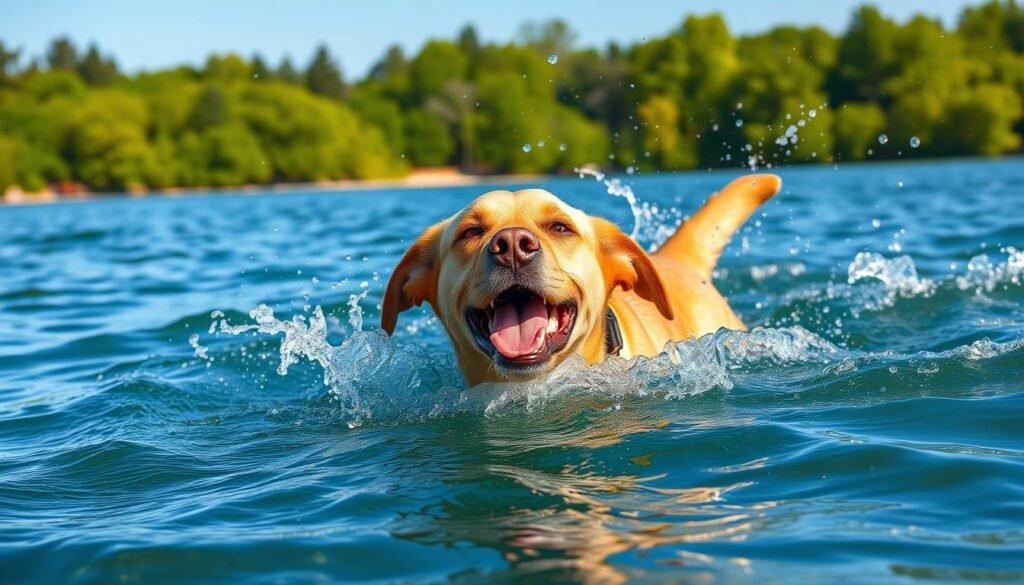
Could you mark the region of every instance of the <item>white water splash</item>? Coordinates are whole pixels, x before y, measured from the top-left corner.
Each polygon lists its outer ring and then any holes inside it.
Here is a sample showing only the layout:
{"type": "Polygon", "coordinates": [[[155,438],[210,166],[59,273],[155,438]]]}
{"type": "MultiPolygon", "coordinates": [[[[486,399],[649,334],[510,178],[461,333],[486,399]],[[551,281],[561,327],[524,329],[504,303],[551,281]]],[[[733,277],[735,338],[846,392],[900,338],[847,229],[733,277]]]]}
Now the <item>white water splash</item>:
{"type": "Polygon", "coordinates": [[[919,277],[913,259],[909,256],[900,256],[889,259],[880,254],[869,252],[860,252],[848,266],[848,283],[852,285],[860,280],[871,279],[880,281],[883,285],[880,296],[865,301],[865,308],[872,310],[893,305],[898,297],[930,296],[935,290],[936,284],[928,279],[919,277]]]}
{"type": "Polygon", "coordinates": [[[956,285],[961,290],[973,290],[977,293],[994,291],[1001,284],[1007,284],[1020,285],[1024,274],[1024,252],[1008,246],[1001,251],[1009,256],[1005,262],[993,263],[987,254],[975,256],[968,262],[966,274],[956,277],[956,285]]]}
{"type": "Polygon", "coordinates": [[[368,282],[364,281],[360,285],[362,292],[350,295],[348,303],[349,311],[349,323],[353,332],[357,332],[362,331],[363,323],[363,311],[360,302],[367,297],[369,290],[369,286],[368,282]]]}
{"type": "Polygon", "coordinates": [[[968,263],[966,273],[947,276],[937,281],[919,276],[912,257],[905,255],[888,258],[876,253],[860,252],[848,266],[848,283],[852,285],[865,280],[878,280],[882,286],[873,295],[859,303],[869,310],[892,306],[898,298],[929,297],[941,287],[954,287],[960,290],[977,294],[990,293],[1000,287],[1019,286],[1024,282],[1024,252],[1013,247],[1006,247],[1000,251],[1008,256],[1002,261],[995,261],[987,254],[974,256],[968,263]]]}
{"type": "Polygon", "coordinates": [[[673,235],[682,222],[683,217],[681,211],[673,207],[664,209],[655,204],[647,202],[640,202],[630,186],[621,182],[618,178],[606,178],[605,174],[598,170],[587,167],[582,167],[574,170],[581,178],[589,176],[606,186],[607,194],[625,199],[633,217],[633,228],[629,236],[652,252],[673,235]]]}
{"type": "Polygon", "coordinates": [[[200,359],[205,360],[209,360],[208,353],[208,348],[205,347],[199,344],[199,334],[192,334],[189,338],[189,344],[193,349],[196,356],[200,359]]]}

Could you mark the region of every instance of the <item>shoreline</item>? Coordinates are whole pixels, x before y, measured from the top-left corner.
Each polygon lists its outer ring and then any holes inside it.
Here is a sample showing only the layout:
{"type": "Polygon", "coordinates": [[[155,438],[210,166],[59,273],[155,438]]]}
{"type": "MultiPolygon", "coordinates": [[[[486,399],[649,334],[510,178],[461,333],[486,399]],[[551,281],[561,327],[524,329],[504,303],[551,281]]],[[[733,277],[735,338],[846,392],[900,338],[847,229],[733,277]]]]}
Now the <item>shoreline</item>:
{"type": "MultiPolygon", "coordinates": [[[[97,201],[129,198],[213,196],[222,195],[254,195],[283,193],[358,192],[392,188],[405,189],[420,189],[512,184],[574,176],[574,173],[509,174],[481,175],[466,174],[454,167],[429,167],[415,169],[406,177],[381,179],[348,179],[307,182],[287,182],[216,187],[176,187],[108,192],[85,191],[61,193],[51,189],[38,193],[25,193],[13,187],[0,196],[0,208],[7,206],[11,207],[97,201]]],[[[784,167],[758,168],[758,172],[782,173],[791,170],[829,167],[869,167],[906,164],[953,164],[967,162],[1024,161],[1024,152],[994,156],[982,156],[839,162],[789,165],[784,167]]],[[[718,168],[714,169],[694,169],[648,173],[644,176],[715,171],[732,171],[753,172],[746,168],[718,168]]],[[[599,170],[594,164],[584,167],[599,170]]],[[[620,173],[603,171],[611,176],[620,173]]]]}
{"type": "Polygon", "coordinates": [[[90,191],[86,190],[63,193],[50,189],[36,193],[27,193],[13,187],[0,196],[0,205],[36,205],[91,201],[109,199],[161,197],[186,197],[200,195],[239,194],[310,193],[330,191],[353,192],[391,188],[439,188],[523,182],[554,176],[549,174],[525,174],[471,175],[450,167],[433,167],[413,170],[409,175],[399,178],[371,179],[346,179],[308,182],[281,182],[266,184],[250,184],[220,187],[175,187],[107,192],[90,191]]]}

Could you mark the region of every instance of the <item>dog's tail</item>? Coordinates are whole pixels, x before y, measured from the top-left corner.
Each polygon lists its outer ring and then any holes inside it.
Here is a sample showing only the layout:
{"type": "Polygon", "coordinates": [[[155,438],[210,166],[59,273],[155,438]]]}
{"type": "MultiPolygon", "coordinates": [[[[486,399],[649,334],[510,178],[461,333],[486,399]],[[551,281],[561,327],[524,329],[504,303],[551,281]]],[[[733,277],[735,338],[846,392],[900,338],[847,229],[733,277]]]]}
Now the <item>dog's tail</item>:
{"type": "Polygon", "coordinates": [[[711,196],[703,206],[690,218],[657,250],[654,254],[675,258],[691,265],[703,274],[709,276],[715,267],[723,249],[728,243],[733,235],[756,209],[780,190],[782,183],[778,176],[770,174],[744,176],[734,180],[718,193],[711,196]]]}

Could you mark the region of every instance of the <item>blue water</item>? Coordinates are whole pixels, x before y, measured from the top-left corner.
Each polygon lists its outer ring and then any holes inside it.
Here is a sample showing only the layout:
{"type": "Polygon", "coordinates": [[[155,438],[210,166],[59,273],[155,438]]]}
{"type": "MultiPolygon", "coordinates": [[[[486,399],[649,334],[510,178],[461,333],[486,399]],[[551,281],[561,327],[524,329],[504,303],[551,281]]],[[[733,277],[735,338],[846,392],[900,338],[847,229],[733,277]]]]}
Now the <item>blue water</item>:
{"type": "MultiPolygon", "coordinates": [[[[442,331],[425,310],[405,313],[393,342],[377,330],[378,303],[390,269],[419,230],[466,204],[481,187],[126,199],[0,209],[0,581],[5,583],[114,582],[587,582],[821,581],[876,582],[1024,580],[1024,253],[1024,165],[1018,160],[785,169],[785,188],[739,235],[724,255],[717,282],[753,332],[718,334],[671,348],[680,359],[613,360],[592,368],[573,362],[536,384],[464,388],[442,331]]],[[[646,246],[735,173],[623,177],[646,207],[637,232],[646,246]]],[[[532,182],[632,230],[631,208],[592,177],[532,182]]]]}

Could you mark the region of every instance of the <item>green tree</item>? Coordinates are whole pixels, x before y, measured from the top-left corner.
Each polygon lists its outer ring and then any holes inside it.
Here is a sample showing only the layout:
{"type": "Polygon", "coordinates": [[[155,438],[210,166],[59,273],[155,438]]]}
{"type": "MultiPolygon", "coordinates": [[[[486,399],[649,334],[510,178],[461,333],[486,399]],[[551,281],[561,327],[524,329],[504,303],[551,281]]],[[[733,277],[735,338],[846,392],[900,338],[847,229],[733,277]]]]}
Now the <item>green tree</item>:
{"type": "Polygon", "coordinates": [[[438,166],[447,164],[454,149],[453,142],[447,124],[434,114],[422,109],[417,109],[407,113],[405,120],[405,142],[407,146],[407,151],[412,163],[418,166],[438,166]]]}
{"type": "Polygon", "coordinates": [[[223,89],[215,85],[206,85],[193,104],[188,124],[191,129],[202,130],[224,124],[228,119],[228,100],[223,89]]]}
{"type": "Polygon", "coordinates": [[[638,109],[638,117],[643,129],[641,144],[644,154],[639,160],[641,168],[645,170],[691,168],[696,165],[697,159],[694,144],[681,136],[679,128],[680,116],[675,101],[663,96],[651,96],[638,109]]]}
{"type": "Polygon", "coordinates": [[[374,65],[370,72],[367,82],[376,82],[384,94],[405,104],[409,104],[412,100],[409,94],[409,65],[400,47],[393,45],[388,48],[384,57],[374,65]]]}
{"type": "Polygon", "coordinates": [[[267,181],[272,175],[272,169],[267,163],[267,158],[256,139],[246,127],[236,123],[211,128],[202,134],[186,134],[182,139],[179,149],[179,155],[184,164],[182,181],[192,185],[211,186],[217,187],[267,181]]]}
{"type": "Polygon", "coordinates": [[[396,153],[403,153],[405,149],[405,138],[403,126],[402,113],[400,106],[395,100],[385,97],[364,84],[353,89],[350,103],[353,109],[361,119],[375,126],[380,130],[388,144],[396,153]]]}
{"type": "Polygon", "coordinates": [[[527,22],[521,28],[520,35],[526,45],[533,47],[544,55],[567,55],[575,45],[577,35],[564,20],[554,19],[543,23],[527,22]]]}
{"type": "Polygon", "coordinates": [[[469,73],[475,75],[481,48],[481,44],[476,31],[472,25],[467,24],[458,34],[456,44],[463,55],[465,55],[468,61],[469,73]]]}
{"type": "Polygon", "coordinates": [[[877,104],[848,103],[840,106],[834,117],[833,128],[835,139],[835,152],[840,160],[856,161],[865,159],[868,151],[873,145],[877,145],[877,137],[883,133],[886,122],[885,114],[877,104]]]}
{"type": "Polygon", "coordinates": [[[19,145],[14,139],[0,135],[0,197],[4,194],[10,186],[19,185],[19,170],[20,168],[19,145]]]}
{"type": "Polygon", "coordinates": [[[251,69],[249,64],[240,56],[234,53],[230,53],[225,55],[213,55],[208,58],[203,73],[203,77],[208,80],[212,80],[224,82],[238,82],[249,81],[251,78],[251,69]]]}
{"type": "Polygon", "coordinates": [[[136,97],[122,92],[105,91],[93,93],[78,112],[69,133],[70,156],[76,177],[91,187],[103,190],[124,189],[147,184],[155,162],[152,152],[146,138],[148,118],[144,102],[136,97]]]}
{"type": "Polygon", "coordinates": [[[409,65],[410,88],[414,101],[421,103],[429,96],[440,93],[445,84],[451,81],[464,79],[468,68],[468,60],[458,47],[448,41],[429,41],[409,65]]]}
{"type": "Polygon", "coordinates": [[[895,44],[897,28],[893,22],[885,18],[875,7],[863,6],[855,12],[852,22],[840,42],[838,54],[838,64],[830,81],[830,95],[832,103],[843,103],[849,101],[880,101],[883,97],[882,82],[891,75],[897,55],[895,44]]]}
{"type": "Polygon", "coordinates": [[[86,55],[78,65],[77,68],[78,73],[87,84],[95,86],[106,86],[110,85],[116,81],[119,75],[116,64],[112,59],[104,59],[100,54],[98,48],[94,45],[90,45],[86,55]]]}
{"type": "Polygon", "coordinates": [[[942,132],[935,134],[934,139],[940,141],[941,151],[954,155],[994,155],[1021,148],[1021,136],[1013,131],[1014,124],[1022,118],[1022,100],[1020,95],[1003,86],[989,84],[978,87],[950,106],[942,132]]]}
{"type": "Polygon", "coordinates": [[[284,57],[281,61],[276,71],[275,76],[276,79],[282,82],[294,85],[298,85],[302,83],[302,76],[296,70],[288,57],[284,57]]]}
{"type": "Polygon", "coordinates": [[[66,37],[61,37],[52,42],[47,54],[47,62],[51,70],[62,70],[73,71],[77,68],[78,62],[78,56],[77,51],[72,42],[66,37]]]}
{"type": "Polygon", "coordinates": [[[342,78],[341,72],[337,63],[329,53],[325,45],[320,45],[317,49],[305,75],[306,85],[311,92],[331,98],[341,100],[346,97],[346,86],[342,78]]]}
{"type": "Polygon", "coordinates": [[[253,79],[259,81],[269,81],[274,78],[274,74],[258,54],[253,56],[250,67],[253,79]]]}
{"type": "Polygon", "coordinates": [[[9,84],[16,71],[20,55],[20,50],[9,50],[0,40],[0,88],[9,84]]]}

